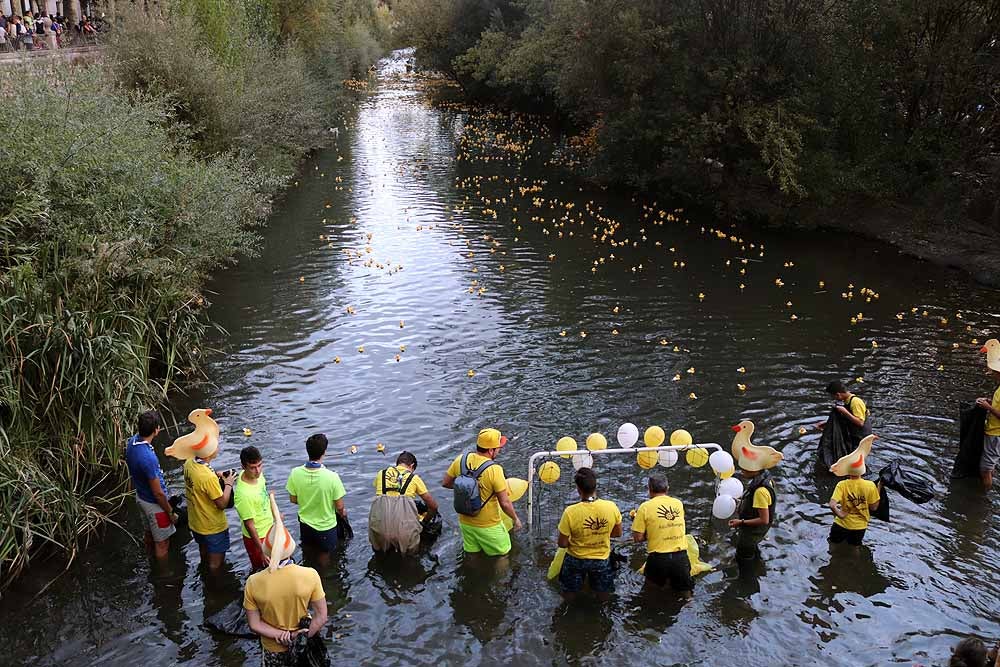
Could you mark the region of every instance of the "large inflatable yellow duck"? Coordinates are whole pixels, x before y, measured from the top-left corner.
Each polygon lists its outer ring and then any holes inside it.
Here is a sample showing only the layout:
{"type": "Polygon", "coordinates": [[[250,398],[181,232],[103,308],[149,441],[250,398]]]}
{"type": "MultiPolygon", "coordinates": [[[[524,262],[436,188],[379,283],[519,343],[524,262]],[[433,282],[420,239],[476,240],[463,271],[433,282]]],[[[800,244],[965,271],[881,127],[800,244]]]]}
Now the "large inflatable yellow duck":
{"type": "Polygon", "coordinates": [[[996,339],[988,339],[980,351],[987,355],[987,367],[991,370],[1000,372],[1000,342],[996,339]]]}
{"type": "Polygon", "coordinates": [[[878,437],[874,435],[868,435],[861,440],[857,449],[841,458],[830,467],[830,472],[839,477],[845,477],[851,475],[864,475],[867,471],[865,461],[870,454],[873,441],[878,437]]]}
{"type": "Polygon", "coordinates": [[[769,446],[758,446],[751,443],[750,438],[754,431],[754,424],[748,420],[743,420],[737,425],[731,428],[736,434],[732,440],[731,451],[734,459],[740,468],[749,472],[754,472],[771,468],[777,465],[783,458],[782,453],[769,446]]]}
{"type": "Polygon", "coordinates": [[[269,495],[273,522],[272,526],[266,535],[262,544],[262,550],[269,559],[269,570],[274,573],[282,561],[292,556],[296,547],[296,543],[283,523],[283,519],[277,507],[273,490],[269,495]]]}
{"type": "Polygon", "coordinates": [[[166,455],[183,460],[191,459],[197,457],[206,459],[212,456],[217,452],[219,443],[219,426],[211,417],[212,409],[195,409],[188,416],[188,421],[194,424],[195,428],[193,432],[177,438],[171,446],[167,447],[164,451],[166,455]]]}

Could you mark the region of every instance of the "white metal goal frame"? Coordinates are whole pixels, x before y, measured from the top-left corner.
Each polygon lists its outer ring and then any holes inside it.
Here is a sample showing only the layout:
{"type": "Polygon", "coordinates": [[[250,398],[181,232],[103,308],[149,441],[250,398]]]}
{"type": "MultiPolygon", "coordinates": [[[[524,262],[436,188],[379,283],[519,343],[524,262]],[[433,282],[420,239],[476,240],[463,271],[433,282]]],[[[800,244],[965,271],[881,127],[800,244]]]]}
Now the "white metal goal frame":
{"type": "Polygon", "coordinates": [[[534,480],[537,468],[536,463],[538,459],[548,459],[558,457],[588,454],[592,456],[599,456],[617,454],[637,454],[645,452],[650,452],[673,451],[679,453],[697,449],[724,451],[721,445],[717,443],[694,443],[686,446],[665,446],[653,447],[639,446],[628,448],[590,450],[586,449],[568,450],[538,451],[529,457],[527,478],[528,486],[528,523],[529,533],[532,532],[534,513],[534,480]]]}

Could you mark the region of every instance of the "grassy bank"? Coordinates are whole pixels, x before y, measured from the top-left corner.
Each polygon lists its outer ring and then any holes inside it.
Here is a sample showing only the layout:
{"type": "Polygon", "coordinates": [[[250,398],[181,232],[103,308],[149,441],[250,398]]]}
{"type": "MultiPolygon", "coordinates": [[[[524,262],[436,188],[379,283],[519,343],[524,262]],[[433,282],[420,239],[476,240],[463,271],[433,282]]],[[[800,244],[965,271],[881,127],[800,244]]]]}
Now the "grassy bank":
{"type": "Polygon", "coordinates": [[[204,3],[194,0],[170,4],[163,16],[133,18],[113,39],[103,62],[78,69],[60,64],[32,65],[0,71],[0,239],[0,589],[36,557],[52,553],[72,556],[83,538],[119,507],[126,478],[122,445],[140,411],[163,404],[171,391],[198,369],[208,320],[202,286],[210,273],[255,253],[259,240],[255,229],[265,222],[271,202],[306,153],[321,146],[344,104],[340,80],[361,74],[380,53],[389,17],[364,0],[296,5],[296,16],[285,15],[287,3],[252,0],[241,3],[204,3]]]}

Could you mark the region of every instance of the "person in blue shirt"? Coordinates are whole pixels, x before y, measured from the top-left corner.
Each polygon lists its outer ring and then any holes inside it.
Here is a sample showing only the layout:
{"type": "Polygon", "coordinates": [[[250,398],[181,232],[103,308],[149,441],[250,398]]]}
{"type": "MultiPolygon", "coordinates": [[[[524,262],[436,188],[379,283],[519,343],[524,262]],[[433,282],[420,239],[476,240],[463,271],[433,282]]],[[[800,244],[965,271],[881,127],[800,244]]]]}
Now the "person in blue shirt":
{"type": "Polygon", "coordinates": [[[151,441],[162,431],[162,419],[157,411],[147,411],[140,415],[138,421],[138,433],[129,438],[126,444],[126,462],[145,530],[144,539],[148,551],[152,552],[158,560],[166,560],[170,536],[176,532],[175,526],[177,518],[169,502],[165,479],[151,441]]]}

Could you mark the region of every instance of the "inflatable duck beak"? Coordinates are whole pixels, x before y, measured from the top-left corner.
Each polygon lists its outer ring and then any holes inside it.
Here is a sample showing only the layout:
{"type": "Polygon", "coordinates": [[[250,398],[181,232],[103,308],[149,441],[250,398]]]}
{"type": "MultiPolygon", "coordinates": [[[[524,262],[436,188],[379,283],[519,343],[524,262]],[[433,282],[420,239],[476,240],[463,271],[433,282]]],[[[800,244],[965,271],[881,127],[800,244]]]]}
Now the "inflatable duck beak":
{"type": "Polygon", "coordinates": [[[731,425],[731,430],[738,433],[739,432],[743,429],[742,428],[740,425],[733,425],[732,427],[731,425]]]}
{"type": "Polygon", "coordinates": [[[211,408],[208,408],[204,409],[204,411],[207,416],[211,416],[213,413],[212,409],[211,408]]]}
{"type": "Polygon", "coordinates": [[[981,347],[980,352],[981,353],[987,353],[988,351],[986,346],[985,345],[981,347]]]}

